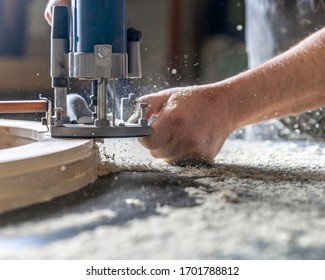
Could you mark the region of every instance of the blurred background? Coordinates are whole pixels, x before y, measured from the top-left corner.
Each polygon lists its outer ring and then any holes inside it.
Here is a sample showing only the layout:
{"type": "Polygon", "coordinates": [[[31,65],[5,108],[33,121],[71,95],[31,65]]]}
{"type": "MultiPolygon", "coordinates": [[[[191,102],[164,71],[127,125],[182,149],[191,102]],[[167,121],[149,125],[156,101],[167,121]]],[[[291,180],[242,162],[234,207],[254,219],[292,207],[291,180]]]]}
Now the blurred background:
{"type": "MultiPolygon", "coordinates": [[[[221,1],[213,0],[128,0],[128,25],[141,30],[143,34],[142,52],[143,74],[142,79],[132,81],[132,91],[142,95],[172,86],[179,86],[199,84],[218,81],[246,69],[246,59],[244,37],[244,0],[236,0],[221,1]]],[[[52,96],[49,73],[50,63],[50,29],[44,19],[43,15],[47,0],[0,0],[0,99],[37,99],[39,94],[50,97],[52,96]]]]}

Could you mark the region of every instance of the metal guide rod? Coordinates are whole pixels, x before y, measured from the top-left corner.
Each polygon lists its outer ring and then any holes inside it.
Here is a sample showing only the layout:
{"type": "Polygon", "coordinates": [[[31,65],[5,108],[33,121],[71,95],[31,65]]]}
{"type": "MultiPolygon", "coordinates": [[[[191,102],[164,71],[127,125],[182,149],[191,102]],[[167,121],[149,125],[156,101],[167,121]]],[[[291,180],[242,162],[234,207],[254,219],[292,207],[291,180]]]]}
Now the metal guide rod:
{"type": "Polygon", "coordinates": [[[0,101],[0,113],[42,113],[40,112],[46,113],[48,110],[48,101],[44,100],[19,100],[15,101],[9,100],[11,101],[0,101]]]}
{"type": "Polygon", "coordinates": [[[97,111],[98,116],[97,116],[99,120],[107,120],[107,79],[103,78],[98,83],[98,99],[97,103],[98,113],[97,111]]]}
{"type": "Polygon", "coordinates": [[[116,114],[116,79],[114,79],[113,78],[112,83],[113,98],[112,96],[113,103],[112,110],[113,126],[117,125],[115,124],[116,114]]]}
{"type": "Polygon", "coordinates": [[[68,89],[66,88],[54,88],[54,93],[55,99],[54,97],[55,103],[55,108],[62,108],[61,117],[62,118],[67,118],[67,95],[68,89]]]}

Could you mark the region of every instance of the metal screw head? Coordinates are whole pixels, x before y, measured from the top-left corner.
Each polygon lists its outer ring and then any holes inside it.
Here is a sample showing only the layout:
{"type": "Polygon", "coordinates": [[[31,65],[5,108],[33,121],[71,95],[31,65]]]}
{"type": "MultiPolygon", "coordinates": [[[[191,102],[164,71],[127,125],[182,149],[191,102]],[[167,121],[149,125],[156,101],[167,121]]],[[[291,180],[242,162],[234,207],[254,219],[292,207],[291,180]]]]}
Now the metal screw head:
{"type": "Polygon", "coordinates": [[[98,50],[98,56],[101,58],[107,58],[110,54],[111,52],[109,48],[105,47],[100,47],[98,50]]]}

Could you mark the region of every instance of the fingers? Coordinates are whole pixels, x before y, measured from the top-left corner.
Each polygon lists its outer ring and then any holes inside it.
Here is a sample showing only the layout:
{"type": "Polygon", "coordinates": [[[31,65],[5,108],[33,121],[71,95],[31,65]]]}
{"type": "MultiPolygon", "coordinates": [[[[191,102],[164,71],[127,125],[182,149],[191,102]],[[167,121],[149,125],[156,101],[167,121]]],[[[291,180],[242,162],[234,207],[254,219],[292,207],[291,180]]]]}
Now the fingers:
{"type": "Polygon", "coordinates": [[[158,158],[162,158],[168,163],[172,163],[178,165],[208,165],[214,163],[214,156],[207,151],[203,151],[204,144],[197,140],[190,140],[185,136],[185,139],[179,138],[177,135],[173,135],[167,145],[159,149],[151,151],[152,156],[158,158]],[[187,141],[182,141],[187,139],[187,141]],[[178,139],[183,139],[181,141],[178,139]]]}
{"type": "Polygon", "coordinates": [[[155,121],[151,124],[152,134],[151,136],[139,138],[140,143],[145,147],[150,150],[152,151],[158,149],[167,145],[171,138],[172,134],[172,130],[170,126],[169,116],[163,112],[164,108],[161,113],[160,113],[155,121]]]}
{"type": "Polygon", "coordinates": [[[167,90],[155,94],[142,97],[137,101],[140,103],[147,103],[148,105],[146,117],[157,116],[156,120],[151,124],[152,132],[151,136],[138,139],[142,145],[149,149],[152,155],[157,158],[162,158],[169,163],[173,163],[177,162],[182,163],[202,163],[213,162],[213,158],[204,155],[206,154],[201,147],[206,147],[201,144],[201,137],[198,137],[193,133],[192,128],[193,122],[190,121],[188,111],[187,113],[188,107],[182,94],[177,94],[177,91],[167,90]]]}
{"type": "Polygon", "coordinates": [[[58,5],[71,7],[71,0],[50,0],[48,3],[44,13],[44,16],[48,24],[51,25],[52,23],[52,10],[53,6],[58,5]]]}

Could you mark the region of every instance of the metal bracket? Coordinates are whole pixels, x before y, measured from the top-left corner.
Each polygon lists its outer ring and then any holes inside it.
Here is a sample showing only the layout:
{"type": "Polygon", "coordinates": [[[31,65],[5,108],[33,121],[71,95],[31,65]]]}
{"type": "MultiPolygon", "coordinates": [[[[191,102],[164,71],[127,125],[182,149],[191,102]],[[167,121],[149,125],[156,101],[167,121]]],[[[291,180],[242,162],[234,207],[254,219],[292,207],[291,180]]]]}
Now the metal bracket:
{"type": "Polygon", "coordinates": [[[47,112],[45,113],[45,117],[42,117],[41,120],[41,124],[45,126],[46,126],[47,130],[45,131],[38,131],[38,133],[46,133],[50,131],[50,129],[49,127],[51,123],[52,105],[52,103],[50,99],[43,97],[40,93],[39,98],[41,100],[43,100],[47,102],[47,112]]]}
{"type": "Polygon", "coordinates": [[[94,53],[69,53],[69,77],[80,78],[95,79],[106,78],[106,79],[127,77],[127,54],[121,53],[112,53],[112,45],[94,45],[94,53]]]}

